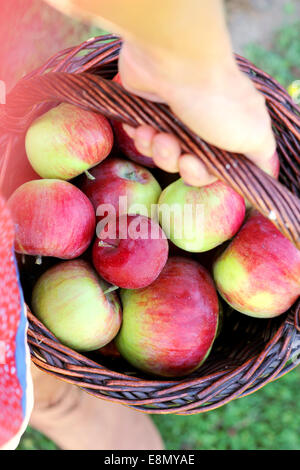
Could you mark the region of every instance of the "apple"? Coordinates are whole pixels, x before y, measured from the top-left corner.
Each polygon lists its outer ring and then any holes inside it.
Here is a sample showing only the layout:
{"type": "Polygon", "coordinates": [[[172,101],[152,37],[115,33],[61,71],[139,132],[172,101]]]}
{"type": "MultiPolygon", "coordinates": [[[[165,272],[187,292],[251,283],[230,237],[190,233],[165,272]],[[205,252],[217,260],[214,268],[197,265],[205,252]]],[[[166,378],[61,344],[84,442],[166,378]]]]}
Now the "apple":
{"type": "Polygon", "coordinates": [[[69,182],[53,179],[41,179],[27,182],[20,186],[11,196],[7,202],[15,225],[15,252],[40,257],[46,256],[64,259],[72,259],[81,255],[89,246],[94,236],[96,223],[94,209],[90,201],[79,189],[69,182]]]}
{"type": "Polygon", "coordinates": [[[108,282],[116,286],[128,289],[137,289],[145,287],[151,284],[159,275],[166,263],[168,258],[168,241],[165,236],[158,223],[146,217],[139,215],[123,215],[118,218],[115,225],[113,224],[111,228],[113,233],[107,235],[108,229],[107,224],[98,235],[93,246],[93,264],[99,275],[108,282]]]}
{"type": "MultiPolygon", "coordinates": [[[[156,166],[152,158],[144,155],[138,151],[135,145],[134,141],[126,132],[123,127],[123,123],[115,120],[110,120],[113,127],[115,139],[118,147],[120,151],[124,154],[124,156],[135,162],[144,166],[152,168],[156,167],[156,166]]],[[[121,79],[119,73],[112,80],[121,85],[122,85],[121,79]]]]}
{"type": "Polygon", "coordinates": [[[217,333],[219,305],[218,296],[212,279],[203,266],[192,260],[179,257],[170,257],[167,262],[159,277],[148,287],[141,289],[122,289],[120,294],[123,307],[123,320],[121,328],[115,339],[115,343],[121,355],[134,367],[152,375],[167,377],[178,377],[187,375],[196,370],[207,358],[210,352],[217,333]]]}
{"type": "Polygon", "coordinates": [[[100,348],[96,351],[95,352],[101,356],[105,358],[114,359],[119,359],[122,357],[121,356],[115,344],[113,339],[111,342],[101,348],[100,348]]]}
{"type": "Polygon", "coordinates": [[[115,139],[118,147],[124,156],[137,163],[146,167],[153,168],[156,166],[152,158],[146,156],[142,154],[137,150],[133,139],[126,132],[123,127],[123,123],[115,120],[110,120],[113,127],[115,139]]]}
{"type": "Polygon", "coordinates": [[[245,217],[245,203],[243,198],[229,186],[222,182],[218,181],[203,187],[194,187],[184,183],[183,179],[180,178],[163,190],[159,199],[158,211],[160,223],[165,233],[176,246],[189,252],[204,252],[212,249],[233,237],[240,227],[245,217]]]}
{"type": "Polygon", "coordinates": [[[113,146],[113,134],[111,126],[108,120],[100,114],[82,109],[76,106],[66,103],[62,103],[43,114],[32,123],[27,131],[25,139],[25,145],[27,156],[35,172],[42,177],[68,180],[72,179],[96,165],[108,156],[113,146]]]}
{"type": "Polygon", "coordinates": [[[239,232],[222,254],[216,260],[213,267],[213,274],[217,289],[226,302],[236,310],[250,316],[260,318],[269,318],[277,316],[285,312],[290,308],[300,295],[300,251],[284,236],[280,232],[271,221],[256,210],[252,210],[248,218],[239,232]]]}
{"type": "Polygon", "coordinates": [[[85,193],[92,203],[100,220],[105,214],[105,205],[109,205],[116,215],[133,214],[139,214],[150,217],[152,205],[157,204],[161,191],[160,186],[149,170],[133,162],[117,157],[109,157],[109,158],[91,170],[91,174],[94,179],[81,178],[79,185],[80,189],[85,193]]]}
{"type": "Polygon", "coordinates": [[[121,324],[122,316],[120,303],[115,292],[105,293],[109,288],[108,284],[99,277],[90,264],[83,260],[78,259],[62,262],[46,271],[38,280],[33,289],[31,306],[34,313],[47,328],[65,345],[79,351],[91,351],[96,350],[111,342],[118,332],[121,324]]]}

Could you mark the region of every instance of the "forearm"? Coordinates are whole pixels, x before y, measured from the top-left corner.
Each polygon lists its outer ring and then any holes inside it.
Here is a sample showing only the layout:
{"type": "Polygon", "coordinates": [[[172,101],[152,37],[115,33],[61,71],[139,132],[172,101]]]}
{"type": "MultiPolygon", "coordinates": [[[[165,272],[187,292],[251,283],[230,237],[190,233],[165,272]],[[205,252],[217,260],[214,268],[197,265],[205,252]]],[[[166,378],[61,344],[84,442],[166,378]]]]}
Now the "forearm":
{"type": "MultiPolygon", "coordinates": [[[[243,153],[270,174],[275,174],[278,158],[273,159],[276,147],[270,119],[263,95],[258,92],[250,79],[239,69],[235,60],[229,35],[226,25],[223,0],[46,0],[72,15],[76,14],[87,19],[112,32],[118,33],[125,39],[119,58],[119,70],[123,85],[129,91],[145,98],[167,103],[175,114],[188,126],[206,141],[218,147],[233,152],[243,153]]],[[[167,171],[173,171],[178,163],[178,157],[171,152],[170,167],[157,158],[156,164],[167,171]]],[[[148,139],[141,133],[144,148],[152,150],[153,130],[148,130],[148,139]]],[[[195,171],[199,173],[199,165],[195,171]]]]}
{"type": "Polygon", "coordinates": [[[99,25],[119,34],[125,39],[144,48],[158,60],[165,61],[166,54],[174,60],[202,63],[206,67],[213,66],[219,63],[225,63],[232,64],[233,60],[231,45],[226,26],[222,0],[140,0],[48,0],[61,9],[66,9],[70,13],[84,15],[99,25]]]}

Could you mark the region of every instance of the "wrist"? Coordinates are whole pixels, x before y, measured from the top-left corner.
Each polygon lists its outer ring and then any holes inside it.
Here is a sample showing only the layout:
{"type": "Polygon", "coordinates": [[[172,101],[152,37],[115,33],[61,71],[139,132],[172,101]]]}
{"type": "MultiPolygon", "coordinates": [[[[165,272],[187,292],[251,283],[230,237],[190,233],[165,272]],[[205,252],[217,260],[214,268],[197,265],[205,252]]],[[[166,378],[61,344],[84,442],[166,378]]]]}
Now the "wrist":
{"type": "Polygon", "coordinates": [[[231,82],[239,80],[241,74],[234,59],[233,53],[221,55],[215,54],[210,56],[203,54],[199,50],[198,54],[183,54],[176,50],[170,51],[166,49],[145,45],[138,42],[125,41],[123,47],[121,58],[122,63],[126,62],[126,69],[142,68],[160,80],[159,85],[160,93],[163,93],[162,86],[164,82],[167,87],[174,86],[201,86],[219,88],[224,83],[229,85],[231,82]]]}

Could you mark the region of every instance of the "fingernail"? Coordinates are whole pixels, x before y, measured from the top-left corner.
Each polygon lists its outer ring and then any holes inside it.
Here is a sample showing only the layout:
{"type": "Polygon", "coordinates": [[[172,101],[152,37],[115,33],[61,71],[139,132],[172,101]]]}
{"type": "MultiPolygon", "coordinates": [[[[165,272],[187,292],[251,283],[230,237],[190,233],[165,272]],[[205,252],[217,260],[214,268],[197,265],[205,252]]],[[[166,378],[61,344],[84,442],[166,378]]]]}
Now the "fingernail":
{"type": "Polygon", "coordinates": [[[135,137],[136,129],[133,127],[126,124],[123,124],[123,128],[125,132],[129,135],[129,137],[133,138],[135,137]]]}

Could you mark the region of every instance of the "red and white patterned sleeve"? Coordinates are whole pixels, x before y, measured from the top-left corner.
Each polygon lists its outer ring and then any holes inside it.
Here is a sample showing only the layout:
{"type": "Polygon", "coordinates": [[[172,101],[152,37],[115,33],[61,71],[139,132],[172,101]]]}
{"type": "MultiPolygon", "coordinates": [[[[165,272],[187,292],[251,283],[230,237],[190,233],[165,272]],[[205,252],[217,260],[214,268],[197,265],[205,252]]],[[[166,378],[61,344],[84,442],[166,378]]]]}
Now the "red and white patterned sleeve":
{"type": "Polygon", "coordinates": [[[32,383],[30,373],[30,356],[26,339],[27,325],[25,305],[13,248],[14,238],[14,229],[9,212],[5,205],[4,199],[0,195],[0,449],[14,449],[18,446],[20,438],[27,426],[33,403],[32,383]]]}

